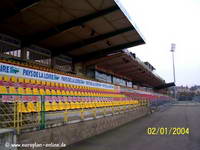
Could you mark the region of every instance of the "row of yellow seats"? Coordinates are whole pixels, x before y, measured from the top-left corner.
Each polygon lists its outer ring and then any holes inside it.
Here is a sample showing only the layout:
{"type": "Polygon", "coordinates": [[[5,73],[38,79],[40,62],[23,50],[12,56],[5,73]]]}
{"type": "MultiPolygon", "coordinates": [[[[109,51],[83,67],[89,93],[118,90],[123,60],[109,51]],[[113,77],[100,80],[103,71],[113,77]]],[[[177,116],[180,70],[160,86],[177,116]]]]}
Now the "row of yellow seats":
{"type": "Polygon", "coordinates": [[[14,76],[0,75],[0,80],[7,82],[20,83],[33,84],[34,86],[34,84],[47,86],[58,87],[71,88],[84,89],[88,89],[89,91],[89,87],[78,86],[69,84],[60,83],[56,82],[52,82],[48,81],[40,80],[25,78],[20,77],[18,78],[14,76]]]}
{"type": "Polygon", "coordinates": [[[111,92],[115,92],[115,90],[109,89],[103,89],[91,87],[81,86],[69,84],[60,83],[56,82],[53,82],[41,80],[37,80],[33,79],[25,78],[20,77],[18,78],[14,76],[0,75],[0,80],[7,82],[20,83],[33,84],[34,86],[34,84],[47,86],[56,87],[70,88],[77,89],[81,89],[92,90],[106,92],[106,91],[111,92]]]}
{"type": "Polygon", "coordinates": [[[148,101],[146,100],[142,100],[138,103],[142,106],[149,104],[148,103],[148,101]]]}
{"type": "MultiPolygon", "coordinates": [[[[41,70],[54,73],[58,73],[59,74],[72,76],[77,77],[74,75],[70,74],[61,72],[57,70],[42,66],[37,66],[39,65],[30,62],[24,63],[20,63],[22,62],[8,60],[4,59],[0,59],[0,62],[11,64],[17,65],[30,68],[41,70]]],[[[108,89],[94,88],[90,87],[91,90],[103,91],[114,92],[116,91],[113,89],[108,89]]],[[[20,78],[22,79],[21,81],[23,82],[23,79],[26,84],[27,83],[31,83],[35,84],[37,82],[41,82],[43,81],[34,80],[36,81],[32,80],[30,81],[32,82],[30,82],[27,80],[24,80],[24,79],[26,78],[20,78]]],[[[17,79],[12,77],[10,78],[12,78],[11,81],[13,82],[17,82],[17,79]]],[[[80,88],[86,89],[89,87],[80,86],[80,88]]],[[[6,82],[7,81],[10,81],[9,78],[5,77],[6,82]]],[[[45,82],[41,83],[44,84],[45,84],[45,82]]]]}
{"type": "MultiPolygon", "coordinates": [[[[93,108],[98,107],[96,106],[98,105],[93,102],[84,103],[80,102],[65,102],[65,103],[60,101],[60,102],[56,103],[58,102],[53,101],[52,103],[48,102],[45,102],[45,111],[59,111],[61,110],[72,109],[93,108]]],[[[18,111],[21,112],[25,113],[30,112],[40,112],[41,110],[41,103],[39,102],[35,103],[31,102],[28,102],[26,106],[25,103],[18,103],[18,111]]]]}
{"type": "MultiPolygon", "coordinates": [[[[72,102],[68,103],[70,102],[65,102],[65,103],[60,101],[60,102],[56,103],[58,102],[53,101],[52,103],[48,102],[45,102],[45,111],[55,111],[59,110],[74,109],[82,109],[82,108],[86,109],[90,108],[103,107],[110,106],[112,105],[104,102],[99,103],[101,102],[72,102]]],[[[27,105],[24,103],[18,103],[18,111],[21,112],[25,113],[30,112],[40,112],[41,110],[41,103],[39,102],[35,103],[31,102],[28,102],[27,105]]]]}
{"type": "Polygon", "coordinates": [[[88,96],[105,97],[124,97],[124,95],[116,94],[108,94],[98,93],[86,92],[72,91],[56,90],[42,89],[32,88],[34,89],[29,88],[25,88],[25,89],[21,87],[16,88],[14,87],[9,87],[7,91],[7,88],[4,86],[0,86],[0,94],[21,94],[38,95],[64,95],[62,96],[66,95],[79,96],[88,96]]]}
{"type": "Polygon", "coordinates": [[[113,105],[116,106],[122,105],[126,105],[139,104],[139,101],[137,100],[130,100],[128,101],[113,101],[113,105]]]}
{"type": "MultiPolygon", "coordinates": [[[[30,68],[41,70],[54,73],[58,73],[59,74],[72,76],[77,77],[74,75],[66,73],[53,69],[49,68],[45,66],[41,66],[37,64],[30,62],[23,63],[16,61],[4,59],[3,60],[1,57],[0,62],[11,64],[17,65],[30,68]]],[[[103,91],[112,92],[116,92],[116,90],[112,89],[105,89],[90,87],[91,90],[103,91]]],[[[31,83],[27,80],[29,79],[25,80],[24,79],[25,79],[26,78],[21,78],[23,83],[23,81],[24,80],[25,84],[26,83],[31,83]]],[[[12,76],[11,79],[12,77],[11,81],[16,82],[17,82],[17,81],[16,77],[13,78],[12,76]]],[[[30,81],[34,84],[39,81],[37,80],[32,80],[30,81]]],[[[4,78],[6,79],[4,80],[9,81],[7,77],[4,78]]],[[[80,86],[83,88],[84,90],[84,86],[80,86]]],[[[40,80],[39,82],[41,82],[40,80]]],[[[43,83],[45,83],[44,81],[43,83]]],[[[87,86],[86,88],[88,88],[87,86]]]]}
{"type": "MultiPolygon", "coordinates": [[[[122,101],[120,102],[63,102],[61,101],[57,103],[58,102],[53,101],[52,103],[48,102],[45,102],[45,111],[57,111],[69,109],[82,109],[95,108],[104,107],[119,106],[124,105],[137,104],[137,101],[134,101],[126,103],[122,101]]],[[[40,112],[41,110],[41,103],[39,102],[34,103],[32,102],[28,102],[27,104],[20,102],[18,104],[18,111],[21,112],[25,113],[30,112],[40,112]]]]}

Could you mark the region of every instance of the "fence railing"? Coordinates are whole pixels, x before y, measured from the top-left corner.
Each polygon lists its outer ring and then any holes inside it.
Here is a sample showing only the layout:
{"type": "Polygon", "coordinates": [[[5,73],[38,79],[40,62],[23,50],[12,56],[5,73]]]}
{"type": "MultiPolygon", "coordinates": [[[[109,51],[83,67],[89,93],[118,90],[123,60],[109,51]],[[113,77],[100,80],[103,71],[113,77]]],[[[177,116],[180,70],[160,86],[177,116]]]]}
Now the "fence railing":
{"type": "MultiPolygon", "coordinates": [[[[0,128],[15,128],[18,134],[24,132],[43,129],[58,126],[65,124],[72,123],[94,119],[101,117],[105,117],[111,115],[115,115],[120,113],[124,113],[130,111],[138,110],[149,105],[149,100],[141,100],[119,101],[107,101],[109,102],[99,101],[51,101],[47,100],[47,96],[51,96],[49,95],[31,95],[9,94],[0,94],[0,128]],[[31,99],[31,101],[28,100],[31,99]]],[[[50,95],[53,97],[58,95],[50,95]]]]}

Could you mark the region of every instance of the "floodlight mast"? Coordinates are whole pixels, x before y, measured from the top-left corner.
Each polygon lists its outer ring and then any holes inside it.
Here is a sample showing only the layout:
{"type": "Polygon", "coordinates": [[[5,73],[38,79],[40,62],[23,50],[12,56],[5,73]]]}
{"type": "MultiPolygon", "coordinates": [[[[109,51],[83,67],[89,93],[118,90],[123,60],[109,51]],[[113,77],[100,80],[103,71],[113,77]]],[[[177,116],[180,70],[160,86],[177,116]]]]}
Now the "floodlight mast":
{"type": "Polygon", "coordinates": [[[173,65],[173,71],[174,85],[175,83],[174,90],[174,97],[176,100],[176,81],[175,70],[175,66],[174,55],[176,44],[172,43],[171,46],[172,57],[173,65]]]}

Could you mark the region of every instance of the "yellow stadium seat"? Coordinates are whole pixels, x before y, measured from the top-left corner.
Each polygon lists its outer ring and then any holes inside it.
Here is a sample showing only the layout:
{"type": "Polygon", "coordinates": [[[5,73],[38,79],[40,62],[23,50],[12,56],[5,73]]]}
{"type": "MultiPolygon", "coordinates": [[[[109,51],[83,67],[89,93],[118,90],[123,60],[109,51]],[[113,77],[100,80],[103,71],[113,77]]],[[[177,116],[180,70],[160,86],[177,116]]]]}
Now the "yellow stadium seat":
{"type": "Polygon", "coordinates": [[[80,109],[81,109],[85,106],[83,106],[83,102],[79,102],[80,109]]]}
{"type": "Polygon", "coordinates": [[[59,83],[59,87],[64,87],[64,84],[63,83],[59,83]]]}
{"type": "Polygon", "coordinates": [[[51,95],[51,91],[48,89],[45,90],[46,95],[51,95]]]}
{"type": "Polygon", "coordinates": [[[105,102],[103,101],[101,104],[102,108],[103,107],[105,106],[105,102]]]}
{"type": "Polygon", "coordinates": [[[11,77],[11,82],[16,83],[17,82],[17,78],[14,76],[11,77]]]}
{"type": "Polygon", "coordinates": [[[36,80],[36,84],[41,85],[41,80],[36,80]]]}
{"type": "Polygon", "coordinates": [[[120,106],[121,104],[121,102],[119,100],[117,103],[117,106],[120,106]]]}
{"type": "Polygon", "coordinates": [[[19,87],[18,90],[18,94],[25,94],[25,92],[23,88],[21,87],[19,87]]]}
{"type": "Polygon", "coordinates": [[[80,109],[84,108],[84,102],[80,101],[79,103],[80,107],[80,109]]]}
{"type": "Polygon", "coordinates": [[[95,105],[98,109],[99,105],[99,102],[97,101],[96,100],[95,105]]]}
{"type": "Polygon", "coordinates": [[[102,106],[100,106],[100,101],[98,101],[97,104],[96,104],[98,108],[102,106]]]}
{"type": "Polygon", "coordinates": [[[98,101],[95,101],[95,107],[98,108],[98,101]]]}
{"type": "Polygon", "coordinates": [[[88,102],[86,100],[83,104],[83,107],[87,109],[88,107],[88,102]]]}
{"type": "Polygon", "coordinates": [[[24,78],[18,78],[18,82],[20,83],[24,83],[24,78]]]}
{"type": "Polygon", "coordinates": [[[105,107],[108,107],[108,102],[106,100],[105,104],[105,107]]]}
{"type": "Polygon", "coordinates": [[[97,102],[99,103],[98,106],[101,107],[102,107],[102,101],[97,102]]]}
{"type": "Polygon", "coordinates": [[[25,83],[29,84],[30,83],[30,79],[26,78],[25,77],[25,81],[24,79],[25,83]]]}
{"type": "Polygon", "coordinates": [[[26,94],[31,95],[33,94],[31,88],[25,88],[26,94]]]}
{"type": "Polygon", "coordinates": [[[73,90],[74,87],[75,86],[71,84],[70,86],[69,84],[70,88],[72,88],[73,90]]]}
{"type": "Polygon", "coordinates": [[[61,92],[61,95],[65,96],[66,94],[66,93],[63,89],[61,92]]]}
{"type": "Polygon", "coordinates": [[[9,94],[13,94],[12,98],[14,99],[12,100],[19,100],[19,97],[14,94],[17,94],[17,92],[15,88],[16,87],[9,87],[9,94]]]}
{"type": "Polygon", "coordinates": [[[28,112],[24,103],[20,102],[18,102],[17,107],[18,112],[23,113],[27,113],[28,112]]]}
{"type": "Polygon", "coordinates": [[[63,102],[64,111],[66,108],[67,110],[67,102],[63,102]]]}
{"type": "Polygon", "coordinates": [[[0,86],[0,94],[7,94],[8,92],[7,93],[7,88],[4,86],[0,86]]]}
{"type": "Polygon", "coordinates": [[[84,92],[78,92],[79,97],[80,96],[84,96],[84,92]]]}
{"type": "Polygon", "coordinates": [[[107,102],[107,107],[110,107],[110,102],[107,102]]]}
{"type": "Polygon", "coordinates": [[[96,102],[94,102],[96,101],[92,102],[92,108],[96,108],[96,102]]]}
{"type": "Polygon", "coordinates": [[[65,109],[70,109],[70,103],[69,102],[65,102],[65,109]]]}
{"type": "Polygon", "coordinates": [[[33,88],[33,95],[39,95],[39,92],[37,88],[33,88]]]}
{"type": "Polygon", "coordinates": [[[10,77],[5,75],[4,74],[3,78],[5,82],[9,82],[10,81],[10,77]]]}
{"type": "Polygon", "coordinates": [[[59,110],[59,106],[57,102],[55,101],[53,101],[51,107],[52,105],[52,110],[57,111],[55,110],[59,110]]]}
{"type": "Polygon", "coordinates": [[[83,103],[83,107],[87,109],[88,107],[88,105],[86,101],[84,102],[83,103]]]}
{"type": "Polygon", "coordinates": [[[110,105],[110,103],[108,102],[106,102],[106,107],[109,107],[110,105]]]}
{"type": "Polygon", "coordinates": [[[89,102],[89,108],[92,108],[93,106],[92,102],[89,102]]]}
{"type": "Polygon", "coordinates": [[[48,86],[52,85],[51,84],[51,82],[47,81],[46,84],[48,86]]]}
{"type": "Polygon", "coordinates": [[[66,95],[70,95],[70,92],[68,91],[66,91],[66,95]]]}
{"type": "Polygon", "coordinates": [[[93,92],[91,92],[91,96],[95,96],[95,93],[93,92]]]}
{"type": "Polygon", "coordinates": [[[28,102],[27,105],[27,112],[35,112],[36,110],[35,106],[33,102],[28,102]]]}
{"type": "Polygon", "coordinates": [[[64,110],[65,108],[64,103],[61,101],[60,100],[58,104],[59,106],[59,110],[64,110]]]}
{"type": "Polygon", "coordinates": [[[74,102],[70,102],[70,109],[75,109],[76,107],[74,102]]]}
{"type": "Polygon", "coordinates": [[[42,80],[41,82],[42,83],[40,84],[45,86],[46,85],[46,81],[42,80]]]}
{"type": "Polygon", "coordinates": [[[105,100],[104,105],[105,108],[107,106],[107,102],[105,100]]]}
{"type": "Polygon", "coordinates": [[[79,102],[75,102],[75,105],[76,109],[80,109],[81,107],[80,103],[79,102]]]}
{"type": "Polygon", "coordinates": [[[45,104],[45,111],[49,111],[53,110],[52,106],[51,106],[50,102],[46,101],[45,104]]]}
{"type": "MultiPolygon", "coordinates": [[[[45,90],[43,89],[39,89],[40,96],[41,95],[45,95],[45,90]]],[[[47,95],[48,95],[48,94],[47,93],[47,95]]]]}
{"type": "Polygon", "coordinates": [[[55,86],[55,82],[51,82],[50,84],[53,88],[55,86]]]}
{"type": "Polygon", "coordinates": [[[41,111],[41,102],[36,102],[36,111],[39,112],[41,111]]]}
{"type": "Polygon", "coordinates": [[[73,94],[74,96],[78,96],[78,92],[76,91],[74,91],[73,94]]]}
{"type": "Polygon", "coordinates": [[[88,107],[91,108],[92,108],[92,102],[88,102],[88,107]]]}
{"type": "Polygon", "coordinates": [[[139,101],[137,100],[135,100],[135,104],[139,104],[139,101]]]}
{"type": "Polygon", "coordinates": [[[72,96],[74,96],[74,92],[73,91],[69,91],[69,95],[72,96]]]}
{"type": "Polygon", "coordinates": [[[78,91],[77,94],[77,96],[82,96],[80,91],[78,91]]]}
{"type": "Polygon", "coordinates": [[[57,82],[55,82],[55,86],[58,87],[59,87],[59,83],[57,82]]]}
{"type": "Polygon", "coordinates": [[[97,96],[98,95],[94,92],[93,91],[93,96],[97,96]]]}
{"type": "Polygon", "coordinates": [[[56,90],[57,95],[60,95],[61,97],[62,94],[60,90],[56,90]]]}
{"type": "Polygon", "coordinates": [[[51,90],[52,95],[57,95],[56,91],[55,90],[51,90]]]}
{"type": "Polygon", "coordinates": [[[63,87],[66,88],[67,88],[67,85],[63,83],[63,87]]]}
{"type": "Polygon", "coordinates": [[[31,80],[31,84],[36,84],[36,80],[32,79],[31,80]]]}

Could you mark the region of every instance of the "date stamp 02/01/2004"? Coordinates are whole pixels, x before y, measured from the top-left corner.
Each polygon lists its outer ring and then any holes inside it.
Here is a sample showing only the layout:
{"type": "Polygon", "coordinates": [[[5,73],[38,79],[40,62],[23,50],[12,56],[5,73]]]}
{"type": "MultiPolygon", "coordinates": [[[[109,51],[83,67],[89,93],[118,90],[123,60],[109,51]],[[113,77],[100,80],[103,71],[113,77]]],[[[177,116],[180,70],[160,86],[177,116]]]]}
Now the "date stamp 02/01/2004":
{"type": "Polygon", "coordinates": [[[187,127],[188,128],[182,127],[148,127],[146,130],[147,135],[189,135],[190,133],[190,129],[187,127]]]}

